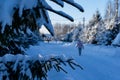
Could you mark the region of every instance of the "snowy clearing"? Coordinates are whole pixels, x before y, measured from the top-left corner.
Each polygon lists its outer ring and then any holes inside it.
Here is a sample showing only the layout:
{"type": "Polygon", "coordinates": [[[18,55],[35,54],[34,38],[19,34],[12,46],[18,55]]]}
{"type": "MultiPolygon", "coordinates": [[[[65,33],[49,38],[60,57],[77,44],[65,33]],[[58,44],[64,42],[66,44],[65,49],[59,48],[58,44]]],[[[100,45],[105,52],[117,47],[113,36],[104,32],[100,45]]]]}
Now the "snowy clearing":
{"type": "Polygon", "coordinates": [[[42,43],[44,42],[40,42],[38,45],[34,46],[30,46],[30,48],[25,52],[28,53],[31,55],[35,55],[40,54],[45,56],[52,55],[66,55],[68,57],[73,57],[77,63],[78,63],[85,69],[83,70],[82,70],[78,68],[75,69],[77,70],[73,70],[69,67],[65,67],[65,68],[68,72],[68,74],[66,74],[63,72],[57,73],[54,69],[49,72],[48,75],[48,80],[120,80],[120,75],[119,77],[120,71],[119,72],[120,64],[119,65],[120,57],[120,47],[104,46],[99,46],[88,44],[84,44],[84,49],[82,53],[82,56],[78,56],[78,51],[76,47],[75,46],[75,42],[70,43],[54,42],[46,43],[48,42],[42,43]]]}

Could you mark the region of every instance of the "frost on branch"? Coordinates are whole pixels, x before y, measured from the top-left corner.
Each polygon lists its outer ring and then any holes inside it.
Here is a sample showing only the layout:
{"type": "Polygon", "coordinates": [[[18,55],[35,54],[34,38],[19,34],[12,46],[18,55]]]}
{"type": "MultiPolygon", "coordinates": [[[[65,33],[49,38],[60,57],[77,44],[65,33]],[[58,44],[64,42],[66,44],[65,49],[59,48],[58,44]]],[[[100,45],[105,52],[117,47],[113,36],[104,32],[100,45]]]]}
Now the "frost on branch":
{"type": "Polygon", "coordinates": [[[32,57],[25,55],[27,56],[23,55],[19,55],[21,54],[15,56],[10,54],[8,54],[2,57],[0,57],[0,80],[34,80],[32,79],[39,80],[47,80],[47,75],[48,77],[47,72],[49,71],[53,68],[58,72],[62,71],[66,73],[68,72],[62,68],[62,65],[67,66],[67,65],[71,67],[73,69],[75,69],[75,67],[79,67],[80,69],[84,69],[81,66],[74,62],[74,60],[70,58],[68,59],[64,56],[48,56],[44,57],[40,55],[32,57]]]}

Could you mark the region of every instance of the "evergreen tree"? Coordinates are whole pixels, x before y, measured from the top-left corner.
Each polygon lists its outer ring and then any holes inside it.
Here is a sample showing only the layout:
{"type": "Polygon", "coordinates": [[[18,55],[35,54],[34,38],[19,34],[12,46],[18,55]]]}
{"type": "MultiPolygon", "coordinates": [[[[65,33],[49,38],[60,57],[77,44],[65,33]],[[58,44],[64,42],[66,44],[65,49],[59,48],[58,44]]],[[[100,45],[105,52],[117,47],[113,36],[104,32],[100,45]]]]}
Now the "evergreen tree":
{"type": "Polygon", "coordinates": [[[119,15],[118,17],[118,10],[119,6],[118,3],[119,5],[119,0],[114,0],[113,2],[109,1],[107,4],[107,6],[105,16],[106,16],[105,19],[104,24],[105,22],[105,28],[106,28],[104,33],[103,31],[103,35],[104,35],[102,40],[103,42],[103,44],[110,45],[118,33],[119,31],[119,25],[115,23],[118,23],[118,19],[119,15]]]}
{"type": "MultiPolygon", "coordinates": [[[[47,58],[40,55],[33,57],[26,55],[22,55],[20,54],[24,54],[24,50],[22,50],[22,49],[27,47],[32,44],[36,43],[38,40],[38,33],[39,35],[38,29],[42,26],[40,25],[44,25],[53,36],[54,34],[53,28],[48,14],[48,11],[50,11],[60,15],[72,21],[74,21],[72,17],[63,12],[54,10],[46,1],[47,0],[29,0],[29,3],[28,0],[11,0],[13,1],[7,0],[1,0],[0,3],[0,56],[3,56],[1,57],[0,58],[0,80],[47,80],[47,72],[51,70],[53,68],[58,72],[62,71],[61,70],[67,73],[62,67],[62,65],[66,65],[65,66],[68,64],[72,69],[76,69],[73,67],[76,66],[82,69],[84,69],[82,67],[74,62],[73,59],[67,59],[63,56],[52,56],[48,58],[47,56],[47,58]],[[16,55],[11,55],[13,54],[18,54],[16,55]]],[[[72,0],[49,0],[54,2],[62,7],[64,7],[64,2],[65,2],[77,8],[82,12],[84,11],[83,8],[72,0]]]]}
{"type": "Polygon", "coordinates": [[[87,26],[85,30],[84,28],[84,36],[86,37],[86,41],[89,43],[97,44],[98,40],[97,42],[97,37],[99,34],[99,33],[103,27],[101,26],[103,21],[102,20],[101,14],[100,13],[98,9],[94,15],[93,13],[93,16],[91,20],[90,20],[88,25],[87,26]]]}
{"type": "Polygon", "coordinates": [[[79,39],[83,40],[82,39],[83,30],[83,26],[80,22],[73,31],[73,36],[72,37],[73,41],[75,41],[79,39]]]}
{"type": "Polygon", "coordinates": [[[105,17],[104,15],[105,22],[106,20],[109,21],[113,18],[114,14],[115,15],[113,3],[111,0],[110,0],[107,2],[107,6],[105,12],[105,17]]]}
{"type": "MultiPolygon", "coordinates": [[[[54,34],[53,28],[48,14],[48,11],[50,11],[62,16],[72,21],[74,21],[72,17],[61,11],[57,11],[52,8],[46,1],[47,0],[36,0],[34,1],[30,0],[29,4],[26,0],[19,1],[13,0],[14,1],[9,3],[9,0],[5,0],[7,1],[0,1],[0,3],[1,3],[5,3],[3,5],[1,4],[0,13],[1,13],[0,16],[1,17],[0,20],[0,46],[1,50],[0,52],[0,56],[2,56],[7,53],[16,54],[24,54],[24,50],[21,50],[27,48],[28,46],[37,42],[39,38],[39,31],[38,29],[42,26],[40,25],[44,25],[53,36],[54,34]],[[7,17],[4,17],[5,16],[7,17]]],[[[78,5],[78,4],[73,1],[69,0],[62,0],[64,1],[58,0],[49,0],[54,2],[62,7],[64,7],[64,5],[63,3],[65,2],[77,8],[81,11],[83,12],[83,11],[82,7],[78,5]]]]}

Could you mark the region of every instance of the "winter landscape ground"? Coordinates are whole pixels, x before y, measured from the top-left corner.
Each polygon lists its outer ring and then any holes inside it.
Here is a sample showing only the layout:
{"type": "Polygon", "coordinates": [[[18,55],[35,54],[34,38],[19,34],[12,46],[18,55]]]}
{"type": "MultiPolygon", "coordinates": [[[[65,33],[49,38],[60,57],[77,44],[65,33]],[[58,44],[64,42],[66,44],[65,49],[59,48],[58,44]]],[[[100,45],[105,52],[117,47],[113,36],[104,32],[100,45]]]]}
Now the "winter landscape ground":
{"type": "Polygon", "coordinates": [[[64,66],[68,73],[66,74],[63,72],[57,73],[54,69],[49,72],[48,75],[48,80],[120,80],[120,63],[119,65],[120,57],[120,47],[107,46],[97,45],[88,44],[84,44],[84,48],[81,56],[78,55],[78,51],[76,47],[75,46],[76,42],[69,43],[57,42],[49,42],[51,43],[45,42],[39,42],[39,44],[35,46],[30,46],[30,48],[25,52],[28,53],[30,55],[36,55],[40,54],[45,56],[52,55],[64,55],[68,57],[73,57],[77,63],[79,63],[84,69],[82,70],[78,68],[75,69],[77,70],[74,70],[67,66],[67,67],[64,66]]]}

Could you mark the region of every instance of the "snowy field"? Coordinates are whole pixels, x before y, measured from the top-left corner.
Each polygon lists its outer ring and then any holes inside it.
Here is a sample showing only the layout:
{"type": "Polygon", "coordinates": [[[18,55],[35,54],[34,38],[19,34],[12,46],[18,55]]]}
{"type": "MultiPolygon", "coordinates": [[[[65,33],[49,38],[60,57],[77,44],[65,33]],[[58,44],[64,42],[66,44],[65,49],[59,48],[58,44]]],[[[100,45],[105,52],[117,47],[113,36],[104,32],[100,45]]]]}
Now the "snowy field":
{"type": "Polygon", "coordinates": [[[48,75],[48,80],[120,80],[120,47],[104,46],[99,46],[87,44],[84,44],[84,48],[81,56],[78,55],[78,51],[76,47],[75,46],[75,42],[71,43],[53,42],[47,43],[46,41],[45,43],[41,42],[38,45],[34,46],[30,46],[30,50],[29,48],[26,52],[30,54],[31,55],[35,55],[40,54],[45,56],[52,55],[66,55],[68,57],[73,57],[77,63],[78,63],[85,69],[83,70],[76,68],[76,70],[74,70],[67,66],[67,67],[64,66],[68,73],[66,74],[63,72],[57,73],[54,69],[49,72],[48,75]]]}

